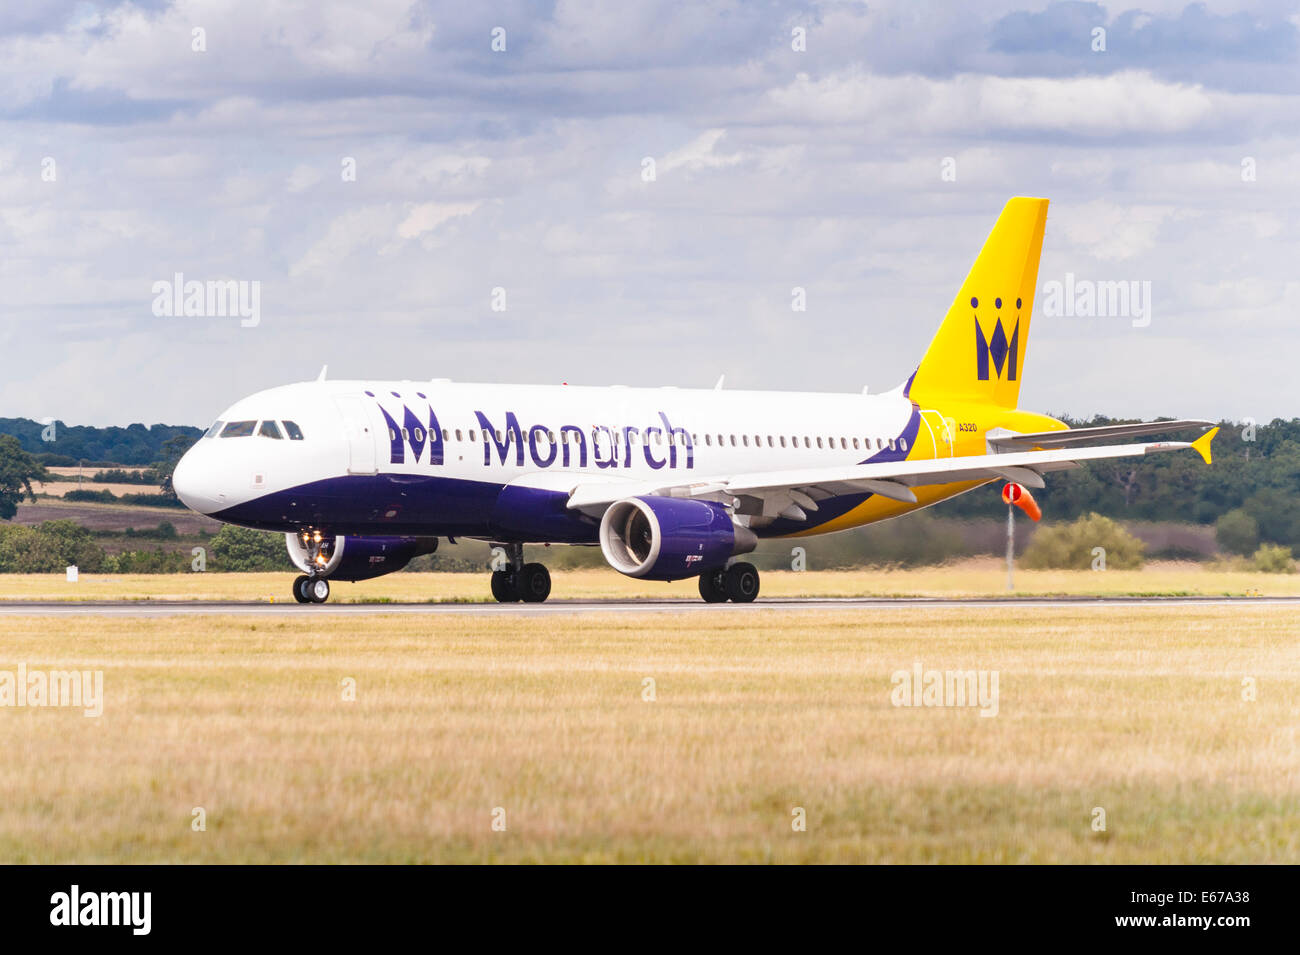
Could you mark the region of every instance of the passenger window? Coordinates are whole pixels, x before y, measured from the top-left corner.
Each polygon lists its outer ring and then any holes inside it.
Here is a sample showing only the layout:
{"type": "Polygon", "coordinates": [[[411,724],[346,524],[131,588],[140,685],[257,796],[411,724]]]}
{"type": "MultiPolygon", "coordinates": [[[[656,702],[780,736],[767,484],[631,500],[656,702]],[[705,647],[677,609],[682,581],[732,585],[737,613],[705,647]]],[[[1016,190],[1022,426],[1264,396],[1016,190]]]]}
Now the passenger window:
{"type": "Polygon", "coordinates": [[[402,428],[401,431],[403,440],[409,441],[410,438],[410,434],[407,428],[402,428]]]}
{"type": "Polygon", "coordinates": [[[390,442],[396,443],[397,439],[397,435],[396,430],[390,427],[389,432],[390,442]]]}
{"type": "Polygon", "coordinates": [[[859,445],[859,440],[856,436],[853,440],[853,446],[854,450],[859,449],[860,443],[859,445]]]}
{"type": "Polygon", "coordinates": [[[216,436],[220,431],[224,423],[218,419],[211,426],[204,435],[204,438],[211,438],[216,436]]]}
{"type": "Polygon", "coordinates": [[[471,429],[469,432],[469,440],[472,442],[477,440],[475,430],[471,429]]]}
{"type": "Polygon", "coordinates": [[[414,434],[416,442],[423,442],[425,437],[423,430],[418,427],[414,429],[414,434]]]}
{"type": "Polygon", "coordinates": [[[281,440],[282,436],[278,427],[275,422],[271,420],[263,421],[257,433],[261,436],[281,440]]]}
{"type": "Polygon", "coordinates": [[[444,442],[451,440],[450,439],[450,434],[449,429],[442,429],[442,435],[444,442]]]}
{"type": "Polygon", "coordinates": [[[781,448],[787,448],[786,438],[783,434],[780,438],[780,444],[781,448]]]}
{"type": "Polygon", "coordinates": [[[241,421],[239,422],[231,422],[225,426],[220,436],[225,438],[251,436],[255,430],[257,421],[241,421]]]}
{"type": "Polygon", "coordinates": [[[303,433],[297,424],[292,421],[286,420],[282,422],[286,433],[289,439],[298,441],[303,440],[303,433]]]}
{"type": "Polygon", "coordinates": [[[457,441],[462,441],[462,433],[461,429],[455,429],[455,437],[457,441]]]}
{"type": "Polygon", "coordinates": [[[891,452],[895,450],[895,439],[891,438],[888,442],[888,448],[891,452]]]}
{"type": "Polygon", "coordinates": [[[819,449],[823,447],[823,440],[820,436],[816,438],[817,446],[819,449]]]}
{"type": "Polygon", "coordinates": [[[907,441],[903,438],[899,438],[898,442],[900,451],[907,451],[907,441]]]}
{"type": "Polygon", "coordinates": [[[742,435],[742,442],[744,447],[749,447],[749,442],[748,435],[742,435]]]}
{"type": "Polygon", "coordinates": [[[805,448],[811,448],[811,442],[809,436],[804,436],[804,444],[805,448]]]}

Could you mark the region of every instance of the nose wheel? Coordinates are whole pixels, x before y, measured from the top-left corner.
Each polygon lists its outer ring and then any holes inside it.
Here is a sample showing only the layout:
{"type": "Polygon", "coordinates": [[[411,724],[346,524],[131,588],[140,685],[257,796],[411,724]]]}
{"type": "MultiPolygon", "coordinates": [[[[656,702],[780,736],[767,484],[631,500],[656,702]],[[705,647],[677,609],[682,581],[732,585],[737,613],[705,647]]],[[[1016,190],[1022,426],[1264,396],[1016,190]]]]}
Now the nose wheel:
{"type": "Polygon", "coordinates": [[[330,593],[330,586],[328,580],[324,578],[313,578],[301,574],[293,583],[293,596],[298,603],[323,603],[327,601],[330,593]]]}

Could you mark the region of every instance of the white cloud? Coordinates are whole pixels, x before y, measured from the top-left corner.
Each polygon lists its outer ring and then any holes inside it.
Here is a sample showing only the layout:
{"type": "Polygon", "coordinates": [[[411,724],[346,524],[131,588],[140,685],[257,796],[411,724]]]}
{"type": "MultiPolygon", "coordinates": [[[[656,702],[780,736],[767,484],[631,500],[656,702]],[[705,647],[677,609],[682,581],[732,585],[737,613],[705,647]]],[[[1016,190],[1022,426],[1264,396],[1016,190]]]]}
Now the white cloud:
{"type": "Polygon", "coordinates": [[[872,137],[904,129],[912,132],[986,134],[999,131],[1065,132],[1073,135],[1113,137],[1127,133],[1183,132],[1227,117],[1221,112],[1234,104],[1234,96],[1210,93],[1199,86],[1167,82],[1145,72],[1125,72],[1102,76],[1062,77],[1004,77],[963,74],[939,80],[917,75],[881,76],[855,67],[815,79],[805,72],[767,94],[767,109],[759,114],[774,120],[820,124],[867,124],[872,137]]]}
{"type": "Polygon", "coordinates": [[[667,154],[660,167],[662,171],[669,172],[681,168],[691,170],[705,168],[715,169],[734,165],[742,161],[744,157],[741,153],[721,154],[715,151],[717,146],[726,135],[725,129],[712,129],[704,132],[682,147],[667,154]]]}
{"type": "Polygon", "coordinates": [[[443,223],[453,219],[468,216],[474,212],[481,203],[476,202],[460,203],[442,203],[430,202],[414,206],[397,227],[397,236],[406,239],[414,238],[433,230],[443,223]]]}

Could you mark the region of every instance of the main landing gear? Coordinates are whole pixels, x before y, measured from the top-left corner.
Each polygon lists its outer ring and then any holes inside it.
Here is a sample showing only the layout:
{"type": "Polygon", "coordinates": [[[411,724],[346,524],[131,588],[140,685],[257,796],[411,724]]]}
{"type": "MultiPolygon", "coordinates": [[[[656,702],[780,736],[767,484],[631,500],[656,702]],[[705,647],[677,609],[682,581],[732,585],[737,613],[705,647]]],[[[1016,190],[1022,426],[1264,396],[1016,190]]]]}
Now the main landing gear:
{"type": "Polygon", "coordinates": [[[748,603],[754,601],[759,592],[759,575],[757,570],[752,564],[745,562],[738,562],[727,568],[704,573],[699,577],[699,593],[706,602],[715,603],[730,601],[737,603],[748,603]]]}
{"type": "Polygon", "coordinates": [[[298,603],[325,603],[329,596],[330,588],[328,580],[321,577],[313,578],[306,575],[301,575],[293,582],[293,594],[298,603]]]}
{"type": "Polygon", "coordinates": [[[520,601],[534,603],[544,602],[550,594],[551,584],[549,573],[546,567],[539,563],[523,563],[523,544],[495,544],[506,552],[509,563],[508,569],[494,571],[491,576],[491,592],[496,601],[504,603],[520,601]]]}

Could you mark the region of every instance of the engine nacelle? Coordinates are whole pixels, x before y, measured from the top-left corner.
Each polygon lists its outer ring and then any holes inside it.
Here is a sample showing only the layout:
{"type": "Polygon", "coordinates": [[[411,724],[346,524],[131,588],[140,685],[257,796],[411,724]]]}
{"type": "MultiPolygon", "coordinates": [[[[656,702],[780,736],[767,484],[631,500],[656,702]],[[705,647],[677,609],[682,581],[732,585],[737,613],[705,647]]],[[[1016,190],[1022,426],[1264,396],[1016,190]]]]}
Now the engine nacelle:
{"type": "Polygon", "coordinates": [[[601,549],[608,563],[622,574],[637,578],[670,581],[694,576],[723,566],[730,557],[754,550],[758,542],[755,534],[747,528],[737,525],[726,508],[717,503],[666,497],[624,498],[605,510],[599,533],[601,549]]]}
{"type": "Polygon", "coordinates": [[[296,533],[285,533],[287,548],[293,564],[304,572],[334,580],[357,581],[369,579],[400,570],[415,557],[437,551],[438,538],[395,537],[327,537],[322,541],[321,554],[324,560],[312,566],[312,546],[296,533]]]}

